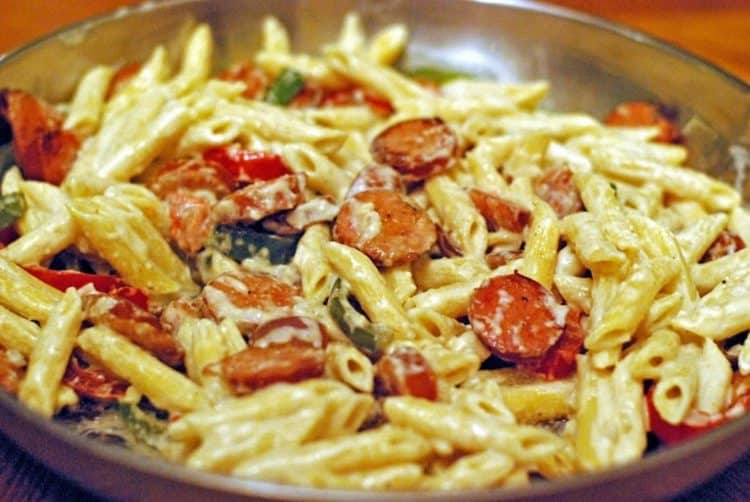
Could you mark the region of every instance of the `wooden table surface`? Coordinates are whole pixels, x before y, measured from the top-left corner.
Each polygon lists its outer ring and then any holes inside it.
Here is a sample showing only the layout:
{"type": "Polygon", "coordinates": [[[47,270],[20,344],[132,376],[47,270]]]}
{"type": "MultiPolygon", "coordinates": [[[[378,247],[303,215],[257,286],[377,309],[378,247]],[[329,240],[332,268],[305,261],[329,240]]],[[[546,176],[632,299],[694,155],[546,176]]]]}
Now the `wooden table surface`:
{"type": "MultiPolygon", "coordinates": [[[[642,30],[677,45],[702,57],[750,83],[750,0],[555,0],[551,2],[602,16],[642,30]]],[[[123,5],[138,3],[133,0],[37,0],[11,1],[5,0],[0,18],[0,54],[21,45],[49,31],[91,15],[101,13],[123,5]]],[[[5,437],[0,434],[0,500],[86,500],[91,496],[48,470],[9,443],[5,437]]],[[[708,483],[685,495],[681,500],[692,501],[712,499],[746,501],[750,492],[750,454],[708,483]]]]}

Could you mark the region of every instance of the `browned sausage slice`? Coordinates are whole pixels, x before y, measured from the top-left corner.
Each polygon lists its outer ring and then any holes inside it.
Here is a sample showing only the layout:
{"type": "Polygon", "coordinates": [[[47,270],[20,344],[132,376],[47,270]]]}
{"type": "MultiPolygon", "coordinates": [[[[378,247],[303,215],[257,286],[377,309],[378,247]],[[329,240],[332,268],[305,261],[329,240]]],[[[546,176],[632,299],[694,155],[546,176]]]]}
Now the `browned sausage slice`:
{"type": "Polygon", "coordinates": [[[379,360],[376,366],[376,379],[379,391],[387,395],[408,395],[436,401],[438,392],[436,375],[424,357],[417,350],[410,347],[400,347],[391,353],[384,356],[379,360]]]}
{"type": "Polygon", "coordinates": [[[150,352],[163,362],[171,366],[177,366],[183,363],[184,351],[175,338],[164,330],[159,320],[154,314],[139,307],[131,301],[102,293],[86,293],[82,297],[86,318],[96,324],[103,324],[126,336],[136,344],[150,352]]]}
{"type": "Polygon", "coordinates": [[[495,231],[501,228],[514,232],[521,233],[531,220],[531,214],[528,210],[513,202],[489,193],[475,189],[471,189],[469,193],[471,200],[485,219],[488,226],[488,230],[495,231]]]}
{"type": "Polygon", "coordinates": [[[568,168],[554,168],[546,170],[535,182],[534,187],[535,193],[552,207],[560,218],[576,212],[582,211],[584,207],[579,195],[578,191],[573,181],[573,173],[568,168]]]}
{"type": "Polygon", "coordinates": [[[347,199],[352,197],[361,192],[372,190],[384,190],[405,193],[405,189],[400,174],[394,169],[385,165],[371,165],[362,169],[352,183],[346,195],[347,199]]]}
{"type": "Polygon", "coordinates": [[[619,104],[606,118],[605,123],[612,126],[657,126],[659,129],[659,135],[654,139],[659,142],[678,143],[682,139],[675,120],[674,119],[675,111],[669,110],[666,106],[648,102],[636,101],[619,104]]]}
{"type": "Polygon", "coordinates": [[[562,335],[552,348],[541,357],[537,359],[523,360],[518,367],[537,374],[548,380],[554,380],[568,377],[576,371],[576,359],[583,345],[585,334],[582,324],[582,312],[574,308],[569,308],[566,320],[565,328],[562,335]]]}
{"type": "Polygon", "coordinates": [[[458,140],[456,134],[439,118],[422,118],[403,121],[392,125],[380,133],[372,142],[371,151],[376,162],[391,166],[402,174],[407,181],[421,180],[444,171],[450,166],[451,162],[458,153],[458,140]]]}
{"type": "Polygon", "coordinates": [[[304,343],[316,348],[325,348],[328,341],[328,337],[327,332],[323,325],[316,320],[305,316],[290,316],[273,319],[261,325],[252,333],[251,342],[253,346],[261,348],[295,342],[304,343]]]}
{"type": "Polygon", "coordinates": [[[334,220],[339,211],[339,206],[334,203],[328,196],[316,197],[299,205],[292,210],[279,213],[271,216],[263,220],[261,224],[264,230],[275,234],[284,236],[295,235],[300,233],[310,226],[317,223],[328,222],[334,220]]]}
{"type": "Polygon", "coordinates": [[[273,214],[286,210],[292,209],[304,201],[305,178],[303,174],[289,174],[271,180],[257,182],[235,191],[231,193],[216,203],[213,209],[214,218],[218,224],[229,224],[237,222],[253,223],[273,214]]]}
{"type": "Polygon", "coordinates": [[[436,228],[424,210],[412,206],[403,194],[387,191],[375,190],[362,192],[344,203],[333,227],[333,237],[337,241],[360,250],[367,255],[379,266],[393,266],[411,262],[430,249],[437,239],[436,228]]]}
{"type": "Polygon", "coordinates": [[[263,348],[252,346],[223,360],[219,363],[223,377],[236,394],[247,394],[256,389],[280,382],[296,382],[321,376],[325,366],[325,349],[317,348],[305,343],[293,342],[284,344],[273,345],[263,348]]]}
{"type": "Polygon", "coordinates": [[[511,275],[493,277],[474,292],[469,307],[469,318],[473,330],[489,350],[502,359],[514,362],[542,356],[555,344],[562,335],[568,308],[557,303],[553,295],[541,285],[533,280],[516,273],[511,275]]]}
{"type": "Polygon", "coordinates": [[[202,296],[206,306],[210,312],[216,319],[221,320],[228,318],[234,321],[242,332],[248,332],[269,318],[269,313],[277,318],[279,313],[288,312],[300,292],[296,287],[281,281],[268,274],[244,272],[239,271],[220,275],[203,287],[202,296]]]}

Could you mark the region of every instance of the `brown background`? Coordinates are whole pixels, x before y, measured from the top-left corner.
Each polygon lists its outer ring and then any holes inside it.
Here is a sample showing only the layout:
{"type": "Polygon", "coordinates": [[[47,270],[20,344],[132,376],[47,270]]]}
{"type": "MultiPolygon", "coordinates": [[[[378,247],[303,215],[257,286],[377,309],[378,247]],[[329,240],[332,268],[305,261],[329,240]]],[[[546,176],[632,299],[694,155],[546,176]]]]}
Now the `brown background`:
{"type": "MultiPolygon", "coordinates": [[[[750,83],[750,0],[555,0],[550,2],[599,15],[642,30],[697,54],[750,83]]],[[[137,0],[0,0],[0,53],[6,52],[52,30],[92,15],[102,13],[120,6],[137,3],[137,0]]],[[[11,445],[0,434],[0,500],[80,500],[87,497],[84,493],[45,469],[11,445]]],[[[750,490],[750,457],[746,457],[709,483],[690,493],[684,500],[696,501],[709,499],[745,500],[750,490]]]]}
{"type": "MultiPolygon", "coordinates": [[[[678,45],[715,63],[750,82],[750,0],[552,0],[553,3],[593,13],[637,28],[678,45]]],[[[119,6],[139,3],[135,0],[2,0],[3,7],[0,11],[0,54],[7,51],[47,32],[91,15],[105,12],[119,6]]]]}

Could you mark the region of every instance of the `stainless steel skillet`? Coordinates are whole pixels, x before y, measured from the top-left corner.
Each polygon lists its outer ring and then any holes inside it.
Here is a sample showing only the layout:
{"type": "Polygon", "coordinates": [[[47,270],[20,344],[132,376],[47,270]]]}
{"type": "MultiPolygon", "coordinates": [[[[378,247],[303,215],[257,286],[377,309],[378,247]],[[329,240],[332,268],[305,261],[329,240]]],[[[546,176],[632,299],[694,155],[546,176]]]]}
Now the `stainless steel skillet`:
{"type": "MultiPolygon", "coordinates": [[[[296,48],[313,50],[334,37],[344,12],[358,10],[370,29],[395,21],[405,22],[413,31],[413,40],[403,64],[407,66],[435,63],[507,80],[549,79],[553,89],[545,105],[556,110],[584,111],[601,116],[615,104],[628,99],[654,98],[679,108],[694,166],[731,181],[735,178],[727,148],[732,145],[750,146],[750,88],[739,80],[693,57],[643,35],[570,11],[521,1],[493,2],[446,0],[390,1],[332,1],[175,0],[122,10],[59,32],[0,59],[0,87],[19,87],[55,102],[67,98],[84,70],[94,64],[143,60],[156,43],[166,43],[175,57],[190,27],[203,20],[211,23],[218,43],[217,68],[251,53],[258,43],[261,17],[272,12],[290,27],[296,48]]],[[[194,471],[79,438],[56,424],[38,418],[4,395],[0,395],[0,430],[47,465],[90,490],[110,497],[138,499],[181,499],[236,498],[327,500],[402,500],[408,496],[308,489],[241,480],[194,471]]],[[[642,461],[602,473],[535,485],[522,490],[496,490],[439,494],[408,494],[410,500],[569,500],[585,498],[616,500],[666,497],[708,478],[750,449],[750,417],[745,417],[693,442],[649,455],[642,461]]]]}

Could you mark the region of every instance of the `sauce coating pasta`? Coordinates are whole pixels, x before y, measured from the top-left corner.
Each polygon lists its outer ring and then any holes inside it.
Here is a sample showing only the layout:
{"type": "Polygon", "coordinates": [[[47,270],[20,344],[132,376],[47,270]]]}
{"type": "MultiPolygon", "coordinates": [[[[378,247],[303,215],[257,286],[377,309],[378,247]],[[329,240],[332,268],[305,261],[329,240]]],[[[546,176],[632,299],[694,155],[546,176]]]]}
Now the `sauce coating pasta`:
{"type": "Polygon", "coordinates": [[[736,190],[684,165],[688,150],[670,109],[640,100],[618,105],[603,122],[583,114],[549,112],[536,108],[549,87],[543,82],[504,84],[453,72],[425,71],[414,77],[391,66],[406,48],[408,28],[394,24],[367,38],[355,13],[345,18],[340,37],[318,55],[293,53],[285,28],[273,17],[263,21],[261,49],[214,76],[210,27],[199,24],[188,39],[179,69],[171,69],[163,46],[147,60],[89,70],[63,113],[22,90],[0,90],[0,115],[10,124],[16,165],[3,174],[0,219],[7,229],[0,252],[0,387],[43,416],[82,423],[91,415],[114,417],[132,432],[125,441],[192,468],[274,482],[344,489],[425,490],[499,487],[605,469],[642,458],[650,441],[666,446],[695,436],[745,413],[750,399],[750,261],[741,225],[750,219],[736,190]]]}

